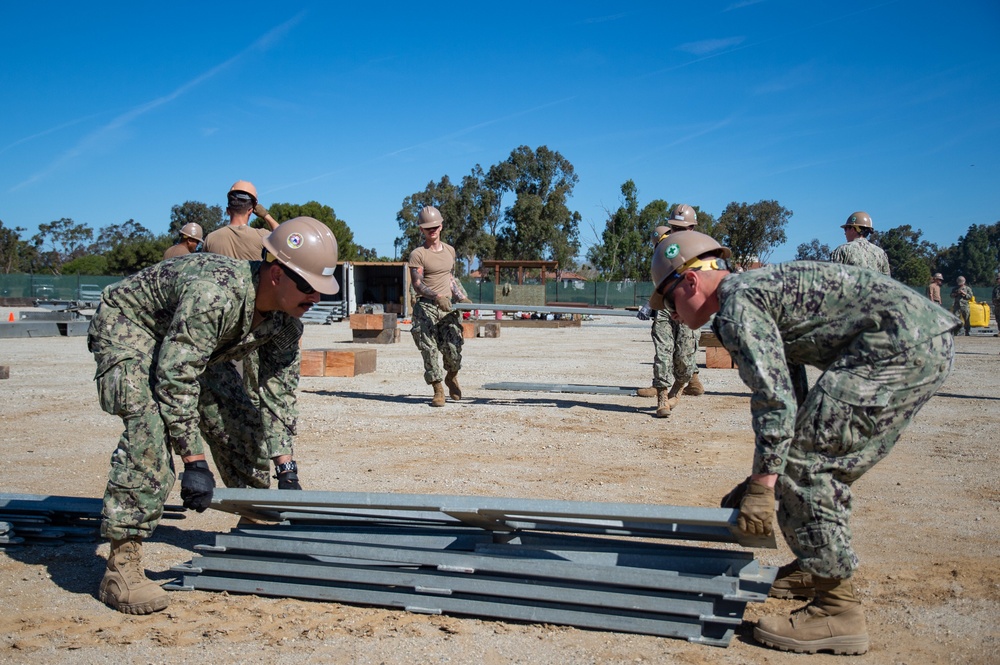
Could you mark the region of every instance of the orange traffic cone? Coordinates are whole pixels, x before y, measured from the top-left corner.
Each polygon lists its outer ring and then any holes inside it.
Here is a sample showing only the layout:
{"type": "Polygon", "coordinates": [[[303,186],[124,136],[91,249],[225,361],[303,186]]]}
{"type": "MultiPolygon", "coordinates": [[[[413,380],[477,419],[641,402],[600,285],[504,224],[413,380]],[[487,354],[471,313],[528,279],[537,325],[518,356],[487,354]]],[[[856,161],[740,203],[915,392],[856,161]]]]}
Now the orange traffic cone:
{"type": "Polygon", "coordinates": [[[13,312],[10,312],[8,320],[10,322],[15,322],[15,316],[13,312]]]}

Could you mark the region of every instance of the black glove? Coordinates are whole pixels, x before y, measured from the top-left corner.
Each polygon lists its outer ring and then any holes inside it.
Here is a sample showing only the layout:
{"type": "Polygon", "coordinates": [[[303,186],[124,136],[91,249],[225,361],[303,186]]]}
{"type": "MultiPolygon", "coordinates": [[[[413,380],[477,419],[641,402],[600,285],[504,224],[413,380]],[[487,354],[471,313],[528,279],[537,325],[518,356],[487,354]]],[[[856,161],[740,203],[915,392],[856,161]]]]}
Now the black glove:
{"type": "Polygon", "coordinates": [[[303,490],[299,482],[297,474],[297,465],[293,460],[276,466],[277,473],[274,477],[278,480],[278,490],[303,490]]]}
{"type": "Polygon", "coordinates": [[[650,320],[653,311],[648,304],[644,304],[638,311],[636,316],[640,320],[645,321],[650,320]]]}
{"type": "Polygon", "coordinates": [[[188,509],[195,510],[200,513],[205,511],[211,504],[215,482],[214,476],[210,470],[206,461],[201,460],[193,462],[185,462],[181,483],[181,495],[183,506],[188,509]]]}
{"type": "Polygon", "coordinates": [[[749,475],[745,480],[740,483],[721,499],[720,508],[725,508],[738,509],[747,491],[750,480],[749,475]]]}

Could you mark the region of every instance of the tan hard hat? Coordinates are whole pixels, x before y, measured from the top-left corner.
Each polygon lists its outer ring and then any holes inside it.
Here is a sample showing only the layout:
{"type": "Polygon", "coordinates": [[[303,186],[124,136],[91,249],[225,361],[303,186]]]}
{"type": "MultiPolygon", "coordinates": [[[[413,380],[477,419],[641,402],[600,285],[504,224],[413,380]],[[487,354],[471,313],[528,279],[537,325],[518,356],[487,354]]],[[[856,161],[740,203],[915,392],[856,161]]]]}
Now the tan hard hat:
{"type": "Polygon", "coordinates": [[[418,220],[418,224],[420,228],[431,228],[443,225],[443,218],[440,212],[436,207],[430,206],[426,206],[419,211],[418,220]]]}
{"type": "Polygon", "coordinates": [[[850,215],[846,223],[842,225],[842,228],[855,227],[869,228],[869,229],[873,228],[871,217],[865,211],[857,211],[850,215]]]}
{"type": "Polygon", "coordinates": [[[200,242],[204,236],[202,227],[196,223],[187,223],[180,230],[180,235],[200,242]]]}
{"type": "Polygon", "coordinates": [[[658,242],[671,233],[672,229],[668,226],[657,226],[651,234],[650,238],[653,246],[655,247],[658,242]]]}
{"type": "Polygon", "coordinates": [[[963,286],[966,282],[966,278],[963,276],[959,276],[956,281],[958,282],[956,283],[963,286]]]}
{"type": "Polygon", "coordinates": [[[257,191],[254,185],[248,181],[243,180],[239,180],[229,189],[229,197],[233,198],[235,194],[237,198],[243,198],[238,196],[241,193],[249,196],[253,206],[256,206],[258,200],[257,195],[257,191]]]}
{"type": "MultiPolygon", "coordinates": [[[[932,278],[932,279],[937,280],[942,280],[943,282],[943,275],[940,273],[935,273],[932,278]]],[[[1000,275],[997,276],[1000,277],[1000,275]]]]}
{"type": "Polygon", "coordinates": [[[674,208],[669,221],[670,226],[677,228],[690,229],[697,225],[697,215],[694,209],[690,206],[686,204],[679,204],[674,208]]]}
{"type": "Polygon", "coordinates": [[[732,254],[730,249],[722,246],[712,237],[696,231],[688,231],[683,233],[672,234],[657,244],[653,256],[651,270],[652,280],[655,286],[654,294],[650,297],[649,304],[652,309],[663,310],[664,304],[661,291],[665,281],[691,269],[705,269],[708,265],[699,265],[699,258],[706,254],[713,254],[722,259],[729,259],[732,254]]]}
{"type": "Polygon", "coordinates": [[[339,285],[334,276],[338,258],[338,247],[336,239],[328,227],[314,218],[308,217],[296,217],[282,223],[263,239],[263,246],[276,260],[302,277],[318,292],[331,295],[339,292],[339,285]]]}

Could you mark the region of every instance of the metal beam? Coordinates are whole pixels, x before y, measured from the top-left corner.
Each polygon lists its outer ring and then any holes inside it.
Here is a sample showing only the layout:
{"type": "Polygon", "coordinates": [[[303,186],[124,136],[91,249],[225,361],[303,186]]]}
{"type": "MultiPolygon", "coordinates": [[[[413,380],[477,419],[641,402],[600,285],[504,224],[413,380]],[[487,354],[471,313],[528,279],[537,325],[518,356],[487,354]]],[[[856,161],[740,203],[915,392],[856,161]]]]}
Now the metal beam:
{"type": "Polygon", "coordinates": [[[462,311],[480,310],[489,311],[499,311],[510,312],[514,311],[534,313],[573,314],[599,316],[615,316],[636,317],[636,311],[583,307],[547,306],[527,305],[492,303],[453,303],[451,308],[462,311]]]}

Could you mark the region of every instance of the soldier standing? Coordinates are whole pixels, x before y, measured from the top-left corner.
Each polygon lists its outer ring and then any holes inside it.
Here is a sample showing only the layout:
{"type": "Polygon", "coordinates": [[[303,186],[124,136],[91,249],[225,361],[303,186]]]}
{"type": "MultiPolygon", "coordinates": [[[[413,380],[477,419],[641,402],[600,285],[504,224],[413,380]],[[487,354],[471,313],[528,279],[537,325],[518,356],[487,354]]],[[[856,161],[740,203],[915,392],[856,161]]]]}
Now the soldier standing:
{"type": "MultiPolygon", "coordinates": [[[[656,418],[665,418],[669,416],[672,408],[678,403],[681,393],[696,396],[704,393],[704,388],[698,376],[696,357],[699,331],[693,331],[664,313],[656,314],[648,302],[637,312],[637,318],[644,320],[652,319],[651,336],[654,346],[653,379],[651,388],[637,391],[638,396],[657,396],[656,418]]],[[[697,224],[697,213],[690,205],[680,204],[675,207],[666,226],[657,226],[651,237],[653,246],[671,234],[692,230],[697,224]]]]}
{"type": "Polygon", "coordinates": [[[932,278],[931,282],[927,288],[927,295],[930,300],[938,305],[942,304],[940,287],[943,282],[943,277],[941,273],[935,273],[932,278]]]}
{"type": "Polygon", "coordinates": [[[831,261],[833,262],[869,268],[880,272],[889,276],[890,270],[888,258],[884,251],[879,247],[871,243],[868,238],[873,231],[872,219],[866,212],[858,211],[849,216],[848,220],[842,227],[848,242],[835,248],[831,254],[831,261]]]}
{"type": "Polygon", "coordinates": [[[971,320],[970,301],[975,297],[971,287],[966,285],[966,280],[964,276],[959,276],[956,281],[956,286],[951,293],[951,298],[953,299],[952,312],[961,319],[965,336],[970,336],[971,320]]]}
{"type": "Polygon", "coordinates": [[[826,649],[842,655],[866,653],[869,643],[863,610],[850,580],[858,564],[849,523],[854,482],[890,452],[906,425],[944,382],[952,367],[957,318],[889,277],[853,266],[807,261],[779,264],[733,275],[726,262],[732,253],[710,237],[693,231],[666,238],[657,245],[653,259],[654,309],[666,308],[692,328],[701,326],[714,315],[713,331],[738,364],[741,379],[752,390],[751,409],[755,446],[752,474],[723,499],[723,507],[738,508],[738,528],[751,535],[770,535],[777,496],[779,528],[797,560],[793,566],[807,577],[813,601],[790,617],[761,617],[754,631],[755,640],[778,649],[813,653],[826,649]],[[811,389],[806,381],[806,364],[822,372],[811,389]]]}
{"type": "Polygon", "coordinates": [[[188,223],[181,228],[179,234],[178,242],[164,251],[163,260],[181,256],[185,256],[196,252],[197,248],[201,245],[203,237],[203,229],[198,223],[188,223]]]}
{"type": "Polygon", "coordinates": [[[256,187],[248,181],[241,180],[234,183],[227,195],[227,205],[226,212],[230,219],[230,224],[210,233],[205,239],[204,251],[223,255],[242,260],[259,260],[261,256],[263,238],[267,237],[278,226],[278,222],[272,217],[264,206],[258,202],[256,187]],[[249,226],[251,212],[267,222],[269,229],[259,229],[249,226]]]}
{"type": "Polygon", "coordinates": [[[299,341],[303,328],[299,320],[319,299],[321,293],[336,293],[337,242],[327,227],[313,218],[301,217],[286,221],[265,239],[266,261],[247,262],[203,252],[184,260],[159,262],[105,289],[89,328],[88,345],[97,363],[96,380],[101,409],[121,418],[125,427],[111,461],[102,513],[101,534],[111,541],[111,550],[99,591],[99,600],[124,613],[145,614],[165,609],[168,594],[146,577],[142,563],[142,541],[154,532],[176,478],[172,453],[182,457],[181,497],[185,507],[202,512],[210,505],[215,481],[206,459],[206,443],[226,487],[268,488],[272,460],[280,489],[301,489],[292,455],[297,415],[295,391],[299,380],[299,341]],[[259,410],[252,403],[231,361],[256,351],[261,357],[259,410]]]}
{"type": "Polygon", "coordinates": [[[452,400],[461,400],[462,394],[457,376],[461,368],[463,340],[460,313],[452,308],[452,302],[471,302],[454,274],[455,252],[453,247],[441,241],[443,218],[438,209],[428,205],[419,212],[418,223],[425,243],[411,252],[408,262],[412,287],[417,295],[413,316],[411,334],[424,362],[424,380],[433,387],[434,394],[430,406],[443,408],[445,401],[442,377],[452,400]],[[438,358],[443,358],[444,374],[438,358]]]}
{"type": "Polygon", "coordinates": [[[993,289],[991,297],[993,310],[993,315],[998,327],[998,333],[993,336],[1000,337],[1000,272],[996,276],[996,284],[993,289]]]}

